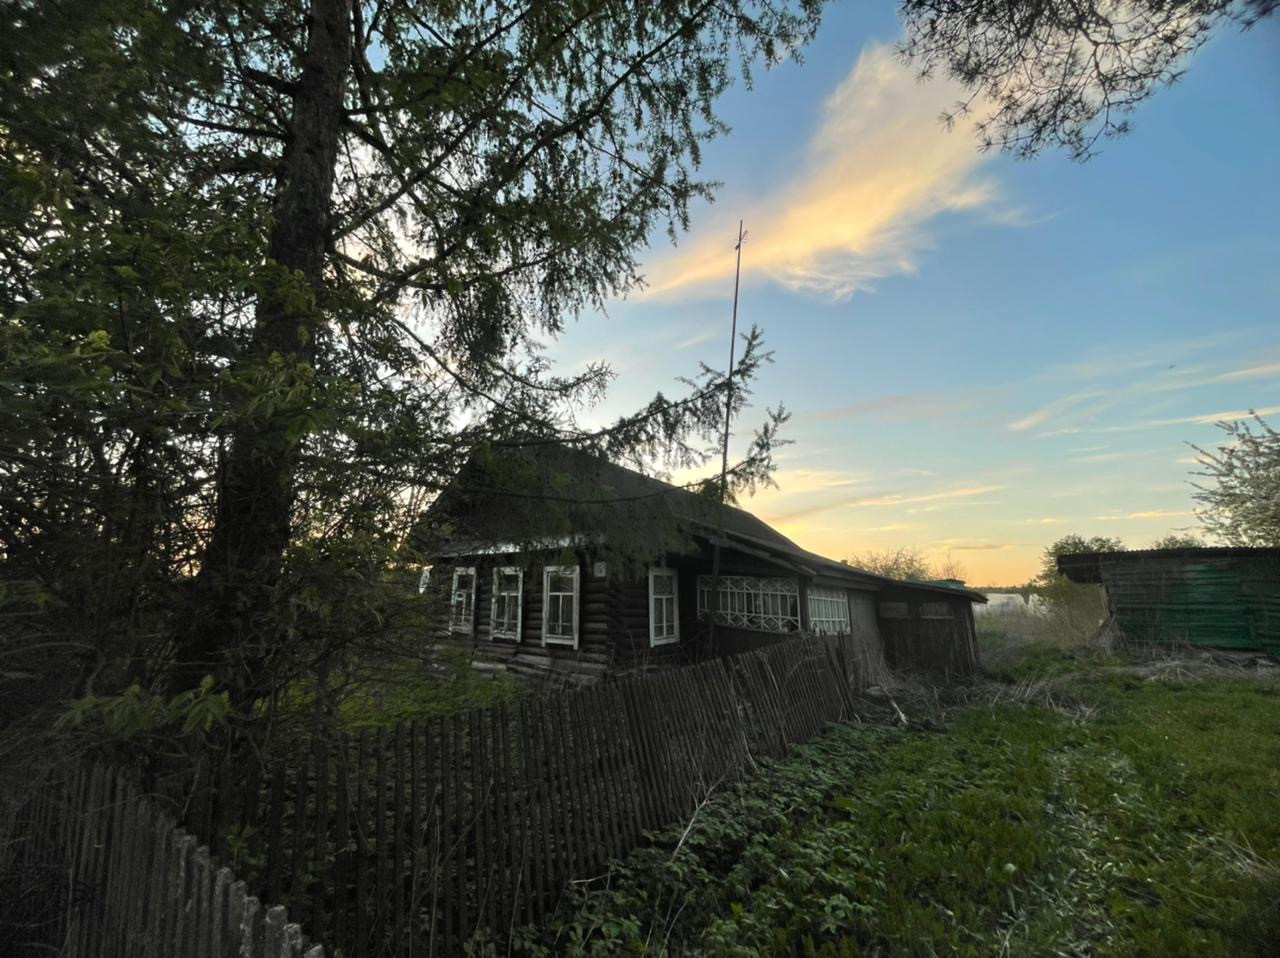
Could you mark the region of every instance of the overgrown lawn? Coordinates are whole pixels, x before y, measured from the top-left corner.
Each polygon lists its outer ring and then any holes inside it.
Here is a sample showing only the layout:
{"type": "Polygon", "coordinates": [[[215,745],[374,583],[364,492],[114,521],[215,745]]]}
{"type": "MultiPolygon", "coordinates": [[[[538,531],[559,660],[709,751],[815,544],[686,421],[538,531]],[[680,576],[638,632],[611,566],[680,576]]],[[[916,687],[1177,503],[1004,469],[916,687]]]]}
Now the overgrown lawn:
{"type": "MultiPolygon", "coordinates": [[[[512,701],[525,689],[525,683],[511,673],[478,670],[472,667],[473,648],[467,643],[438,642],[426,647],[418,658],[388,658],[384,660],[361,660],[331,679],[332,695],[341,727],[350,730],[389,728],[398,722],[429,718],[512,701]]],[[[290,691],[288,706],[295,714],[307,714],[317,706],[315,684],[300,683],[290,691]]]]}
{"type": "Polygon", "coordinates": [[[674,828],[587,887],[528,946],[530,950],[594,954],[1031,955],[1275,955],[1280,945],[1280,683],[1241,674],[1203,677],[1185,668],[1140,668],[1107,659],[1049,683],[1022,682],[1020,696],[970,689],[967,703],[926,709],[927,696],[904,705],[913,725],[843,724],[746,784],[705,804],[689,830],[674,828]]]}

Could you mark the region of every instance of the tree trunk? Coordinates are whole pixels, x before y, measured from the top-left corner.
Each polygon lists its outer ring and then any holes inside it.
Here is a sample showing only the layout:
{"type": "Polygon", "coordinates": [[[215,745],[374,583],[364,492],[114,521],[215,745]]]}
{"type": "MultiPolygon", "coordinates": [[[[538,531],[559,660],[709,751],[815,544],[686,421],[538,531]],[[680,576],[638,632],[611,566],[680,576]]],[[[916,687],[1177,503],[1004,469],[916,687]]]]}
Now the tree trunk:
{"type": "MultiPolygon", "coordinates": [[[[215,522],[196,583],[195,617],[178,641],[175,687],[192,687],[204,674],[215,674],[249,699],[260,686],[260,665],[277,638],[272,623],[272,604],[290,537],[297,451],[281,416],[248,417],[234,427],[219,479],[215,522]]],[[[343,117],[345,81],[351,64],[352,30],[351,0],[311,0],[307,44],[300,73],[292,91],[292,114],[269,243],[269,257],[290,274],[260,298],[256,306],[254,338],[245,361],[256,366],[275,354],[281,358],[285,377],[312,359],[316,328],[321,324],[323,276],[333,185],[343,117]],[[311,296],[298,296],[299,280],[311,296]]]]}

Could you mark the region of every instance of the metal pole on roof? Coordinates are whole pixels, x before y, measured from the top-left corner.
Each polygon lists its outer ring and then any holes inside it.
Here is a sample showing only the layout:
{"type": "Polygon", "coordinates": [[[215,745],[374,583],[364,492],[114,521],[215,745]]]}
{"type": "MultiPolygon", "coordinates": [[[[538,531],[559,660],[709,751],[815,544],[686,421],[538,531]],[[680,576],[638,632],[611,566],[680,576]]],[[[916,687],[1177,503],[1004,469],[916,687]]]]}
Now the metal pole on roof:
{"type": "Polygon", "coordinates": [[[713,554],[708,643],[710,649],[714,652],[716,617],[719,611],[719,585],[721,554],[720,542],[723,538],[724,528],[724,509],[727,499],[727,478],[733,390],[733,378],[736,344],[736,324],[738,307],[742,249],[746,235],[740,218],[736,247],[736,259],[729,357],[726,378],[725,422],[722,438],[722,464],[719,489],[719,508],[717,512],[717,535],[713,545],[713,554]]]}

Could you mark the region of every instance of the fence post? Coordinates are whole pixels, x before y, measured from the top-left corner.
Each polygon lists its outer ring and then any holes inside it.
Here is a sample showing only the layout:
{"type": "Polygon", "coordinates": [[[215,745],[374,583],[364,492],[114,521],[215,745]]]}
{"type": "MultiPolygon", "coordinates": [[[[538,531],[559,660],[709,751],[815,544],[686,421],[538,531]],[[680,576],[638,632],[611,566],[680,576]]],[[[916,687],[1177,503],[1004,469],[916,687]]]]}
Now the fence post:
{"type": "Polygon", "coordinates": [[[263,958],[283,958],[284,950],[286,915],[285,909],[281,906],[274,906],[267,909],[264,925],[264,937],[263,958]]]}
{"type": "Polygon", "coordinates": [[[394,915],[394,954],[399,955],[403,951],[407,924],[404,907],[405,843],[405,817],[404,813],[406,766],[405,726],[403,721],[397,721],[394,732],[394,761],[393,766],[394,782],[393,803],[394,807],[391,880],[394,915]]]}
{"type": "Polygon", "coordinates": [[[67,844],[73,877],[98,894],[98,902],[68,912],[68,954],[87,956],[101,940],[109,953],[210,958],[313,957],[322,939],[355,958],[370,954],[453,954],[480,928],[506,938],[518,923],[537,921],[556,905],[569,880],[587,878],[609,859],[633,847],[643,830],[670,824],[721,784],[739,780],[757,751],[779,757],[851,709],[858,648],[845,636],[801,637],[751,653],[649,675],[407,725],[335,745],[319,735],[284,764],[249,768],[245,782],[212,781],[207,763],[199,768],[190,820],[198,824],[234,806],[266,827],[265,869],[252,890],[210,856],[221,837],[187,835],[122,777],[99,767],[72,776],[63,787],[76,809],[59,819],[53,799],[36,807],[37,821],[67,844]],[[308,916],[310,939],[288,921],[278,897],[287,888],[294,917],[308,916]]]}
{"type": "MultiPolygon", "coordinates": [[[[317,937],[323,938],[328,912],[326,899],[325,876],[332,877],[332,872],[328,867],[329,835],[329,782],[328,741],[324,736],[316,734],[314,759],[316,780],[314,795],[315,813],[315,839],[311,861],[315,868],[317,884],[311,894],[311,932],[317,937]]],[[[294,905],[295,917],[302,914],[301,901],[294,905]]]]}

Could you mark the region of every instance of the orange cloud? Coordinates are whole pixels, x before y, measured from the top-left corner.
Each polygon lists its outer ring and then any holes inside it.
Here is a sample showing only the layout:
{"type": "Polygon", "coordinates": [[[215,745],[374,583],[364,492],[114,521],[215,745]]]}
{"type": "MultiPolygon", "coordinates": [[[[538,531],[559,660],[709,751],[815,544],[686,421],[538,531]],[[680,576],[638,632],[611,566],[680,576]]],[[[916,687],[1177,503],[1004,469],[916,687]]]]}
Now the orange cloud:
{"type": "MultiPolygon", "coordinates": [[[[965,95],[954,83],[940,78],[923,84],[894,55],[889,45],[874,44],[865,49],[849,75],[824,103],[821,120],[795,178],[742,209],[750,234],[743,253],[744,276],[766,276],[788,287],[840,301],[884,276],[915,271],[917,252],[929,243],[923,224],[942,213],[991,206],[997,194],[994,185],[973,175],[985,161],[965,129],[942,130],[938,116],[965,95]]],[[[709,224],[687,248],[665,255],[649,267],[647,297],[695,291],[709,286],[720,294],[733,275],[735,219],[709,224]]]]}

